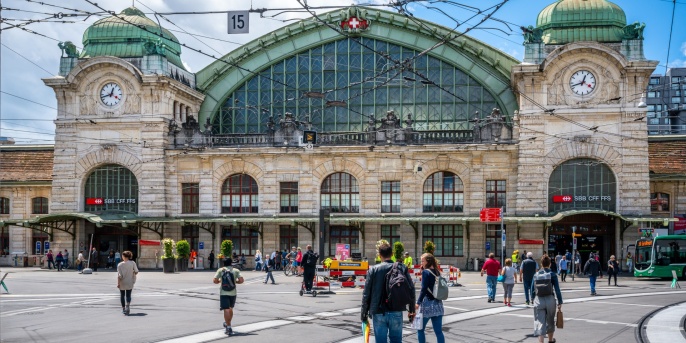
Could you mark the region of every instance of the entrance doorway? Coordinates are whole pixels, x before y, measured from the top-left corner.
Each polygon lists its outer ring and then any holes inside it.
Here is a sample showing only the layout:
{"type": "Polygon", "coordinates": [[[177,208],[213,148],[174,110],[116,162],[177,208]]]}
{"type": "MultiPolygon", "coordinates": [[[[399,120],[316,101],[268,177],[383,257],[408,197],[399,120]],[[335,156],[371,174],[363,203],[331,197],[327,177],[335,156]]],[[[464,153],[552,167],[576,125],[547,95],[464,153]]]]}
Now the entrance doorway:
{"type": "Polygon", "coordinates": [[[86,231],[88,239],[90,239],[90,234],[94,233],[93,240],[93,245],[98,251],[98,261],[100,268],[104,268],[107,264],[107,259],[110,251],[116,252],[131,251],[133,254],[133,260],[136,261],[138,253],[138,236],[133,229],[119,227],[106,225],[97,229],[93,223],[86,223],[86,231]]]}
{"type": "Polygon", "coordinates": [[[576,226],[576,233],[582,235],[577,240],[577,249],[581,256],[582,265],[587,261],[591,252],[595,253],[599,251],[600,255],[601,266],[605,265],[604,261],[608,261],[611,254],[616,254],[614,245],[615,239],[615,218],[611,216],[607,216],[599,214],[585,214],[567,217],[553,224],[549,231],[549,237],[548,252],[549,256],[553,257],[559,253],[563,255],[568,251],[572,252],[573,245],[572,232],[572,227],[576,226]]]}

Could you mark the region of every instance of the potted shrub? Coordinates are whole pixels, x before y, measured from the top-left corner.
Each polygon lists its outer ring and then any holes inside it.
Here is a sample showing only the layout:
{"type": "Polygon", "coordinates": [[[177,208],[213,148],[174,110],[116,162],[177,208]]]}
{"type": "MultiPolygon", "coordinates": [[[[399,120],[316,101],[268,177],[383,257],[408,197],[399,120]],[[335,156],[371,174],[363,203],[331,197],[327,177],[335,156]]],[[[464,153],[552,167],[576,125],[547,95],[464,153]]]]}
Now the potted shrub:
{"type": "Polygon", "coordinates": [[[221,242],[220,249],[220,254],[219,258],[220,262],[222,267],[223,265],[223,259],[225,258],[230,259],[232,258],[233,248],[233,242],[230,240],[224,240],[221,242]]]}
{"type": "Polygon", "coordinates": [[[404,246],[402,242],[395,242],[393,246],[393,256],[397,262],[403,262],[404,258],[403,253],[404,255],[404,246]]]}
{"type": "Polygon", "coordinates": [[[163,273],[174,273],[175,268],[176,258],[173,253],[174,247],[174,240],[167,238],[162,241],[164,253],[161,258],[163,262],[163,273]]]}
{"type": "Polygon", "coordinates": [[[435,248],[435,244],[431,241],[426,241],[424,247],[424,252],[427,253],[434,255],[435,248]]]}
{"type": "Polygon", "coordinates": [[[179,271],[188,271],[188,262],[190,255],[190,245],[187,240],[181,240],[176,243],[176,248],[178,256],[179,266],[179,271]]]}

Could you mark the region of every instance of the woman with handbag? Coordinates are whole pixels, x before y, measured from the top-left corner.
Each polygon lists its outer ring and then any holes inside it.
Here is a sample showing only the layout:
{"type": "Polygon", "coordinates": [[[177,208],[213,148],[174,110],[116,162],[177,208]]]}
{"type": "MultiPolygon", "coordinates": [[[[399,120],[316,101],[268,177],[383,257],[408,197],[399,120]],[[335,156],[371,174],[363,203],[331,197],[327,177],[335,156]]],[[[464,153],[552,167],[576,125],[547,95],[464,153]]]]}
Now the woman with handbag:
{"type": "Polygon", "coordinates": [[[421,290],[416,305],[418,316],[417,321],[421,315],[421,320],[418,325],[412,325],[417,331],[419,343],[426,343],[425,332],[425,327],[430,319],[437,338],[437,343],[445,343],[445,339],[442,330],[442,321],[444,313],[443,304],[441,300],[435,299],[433,295],[437,278],[440,274],[441,270],[434,256],[430,253],[426,253],[421,256],[422,275],[421,290]]]}
{"type": "Polygon", "coordinates": [[[548,255],[544,255],[541,259],[541,268],[534,276],[532,282],[531,293],[534,309],[534,336],[537,336],[539,343],[543,343],[545,335],[547,334],[549,343],[555,343],[556,341],[553,337],[556,326],[555,322],[556,310],[556,297],[557,301],[558,321],[557,326],[562,328],[561,314],[561,306],[563,302],[556,273],[552,272],[551,268],[551,260],[548,255]]]}
{"type": "Polygon", "coordinates": [[[122,254],[124,261],[120,263],[117,267],[118,276],[117,281],[117,287],[120,291],[120,297],[122,308],[122,314],[128,315],[130,312],[131,295],[133,287],[136,281],[136,276],[139,271],[135,262],[131,260],[133,256],[132,251],[124,251],[122,254]]]}
{"type": "Polygon", "coordinates": [[[262,255],[260,251],[261,250],[257,250],[255,256],[254,255],[255,267],[255,271],[261,271],[262,267],[262,255]]]}
{"type": "Polygon", "coordinates": [[[505,267],[501,271],[501,277],[503,278],[504,298],[504,305],[509,307],[513,306],[511,304],[512,295],[514,286],[516,282],[516,269],[513,265],[513,261],[509,258],[505,260],[505,267]]]}

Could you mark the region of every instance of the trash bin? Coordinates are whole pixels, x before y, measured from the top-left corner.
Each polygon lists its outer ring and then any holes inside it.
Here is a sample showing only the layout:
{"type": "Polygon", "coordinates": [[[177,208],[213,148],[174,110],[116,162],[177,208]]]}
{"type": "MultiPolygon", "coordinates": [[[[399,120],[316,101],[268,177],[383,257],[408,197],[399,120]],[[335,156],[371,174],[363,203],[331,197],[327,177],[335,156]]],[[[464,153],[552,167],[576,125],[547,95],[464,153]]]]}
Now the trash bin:
{"type": "Polygon", "coordinates": [[[198,256],[196,260],[196,264],[195,269],[204,269],[204,257],[198,256]]]}

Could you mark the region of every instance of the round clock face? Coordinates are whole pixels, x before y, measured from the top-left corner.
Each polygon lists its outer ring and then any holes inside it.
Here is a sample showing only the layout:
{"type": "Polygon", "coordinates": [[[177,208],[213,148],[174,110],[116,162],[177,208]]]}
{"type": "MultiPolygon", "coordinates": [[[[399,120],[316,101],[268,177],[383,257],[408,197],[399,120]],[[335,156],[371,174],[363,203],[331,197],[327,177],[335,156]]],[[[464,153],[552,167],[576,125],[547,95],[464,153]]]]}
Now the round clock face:
{"type": "Polygon", "coordinates": [[[111,82],[102,87],[101,92],[101,100],[104,105],[111,107],[119,104],[122,99],[123,95],[121,88],[115,83],[111,82]]]}
{"type": "Polygon", "coordinates": [[[596,84],[596,80],[594,75],[590,72],[586,70],[579,70],[572,75],[570,79],[570,87],[574,94],[579,95],[587,95],[594,91],[596,84]]]}

